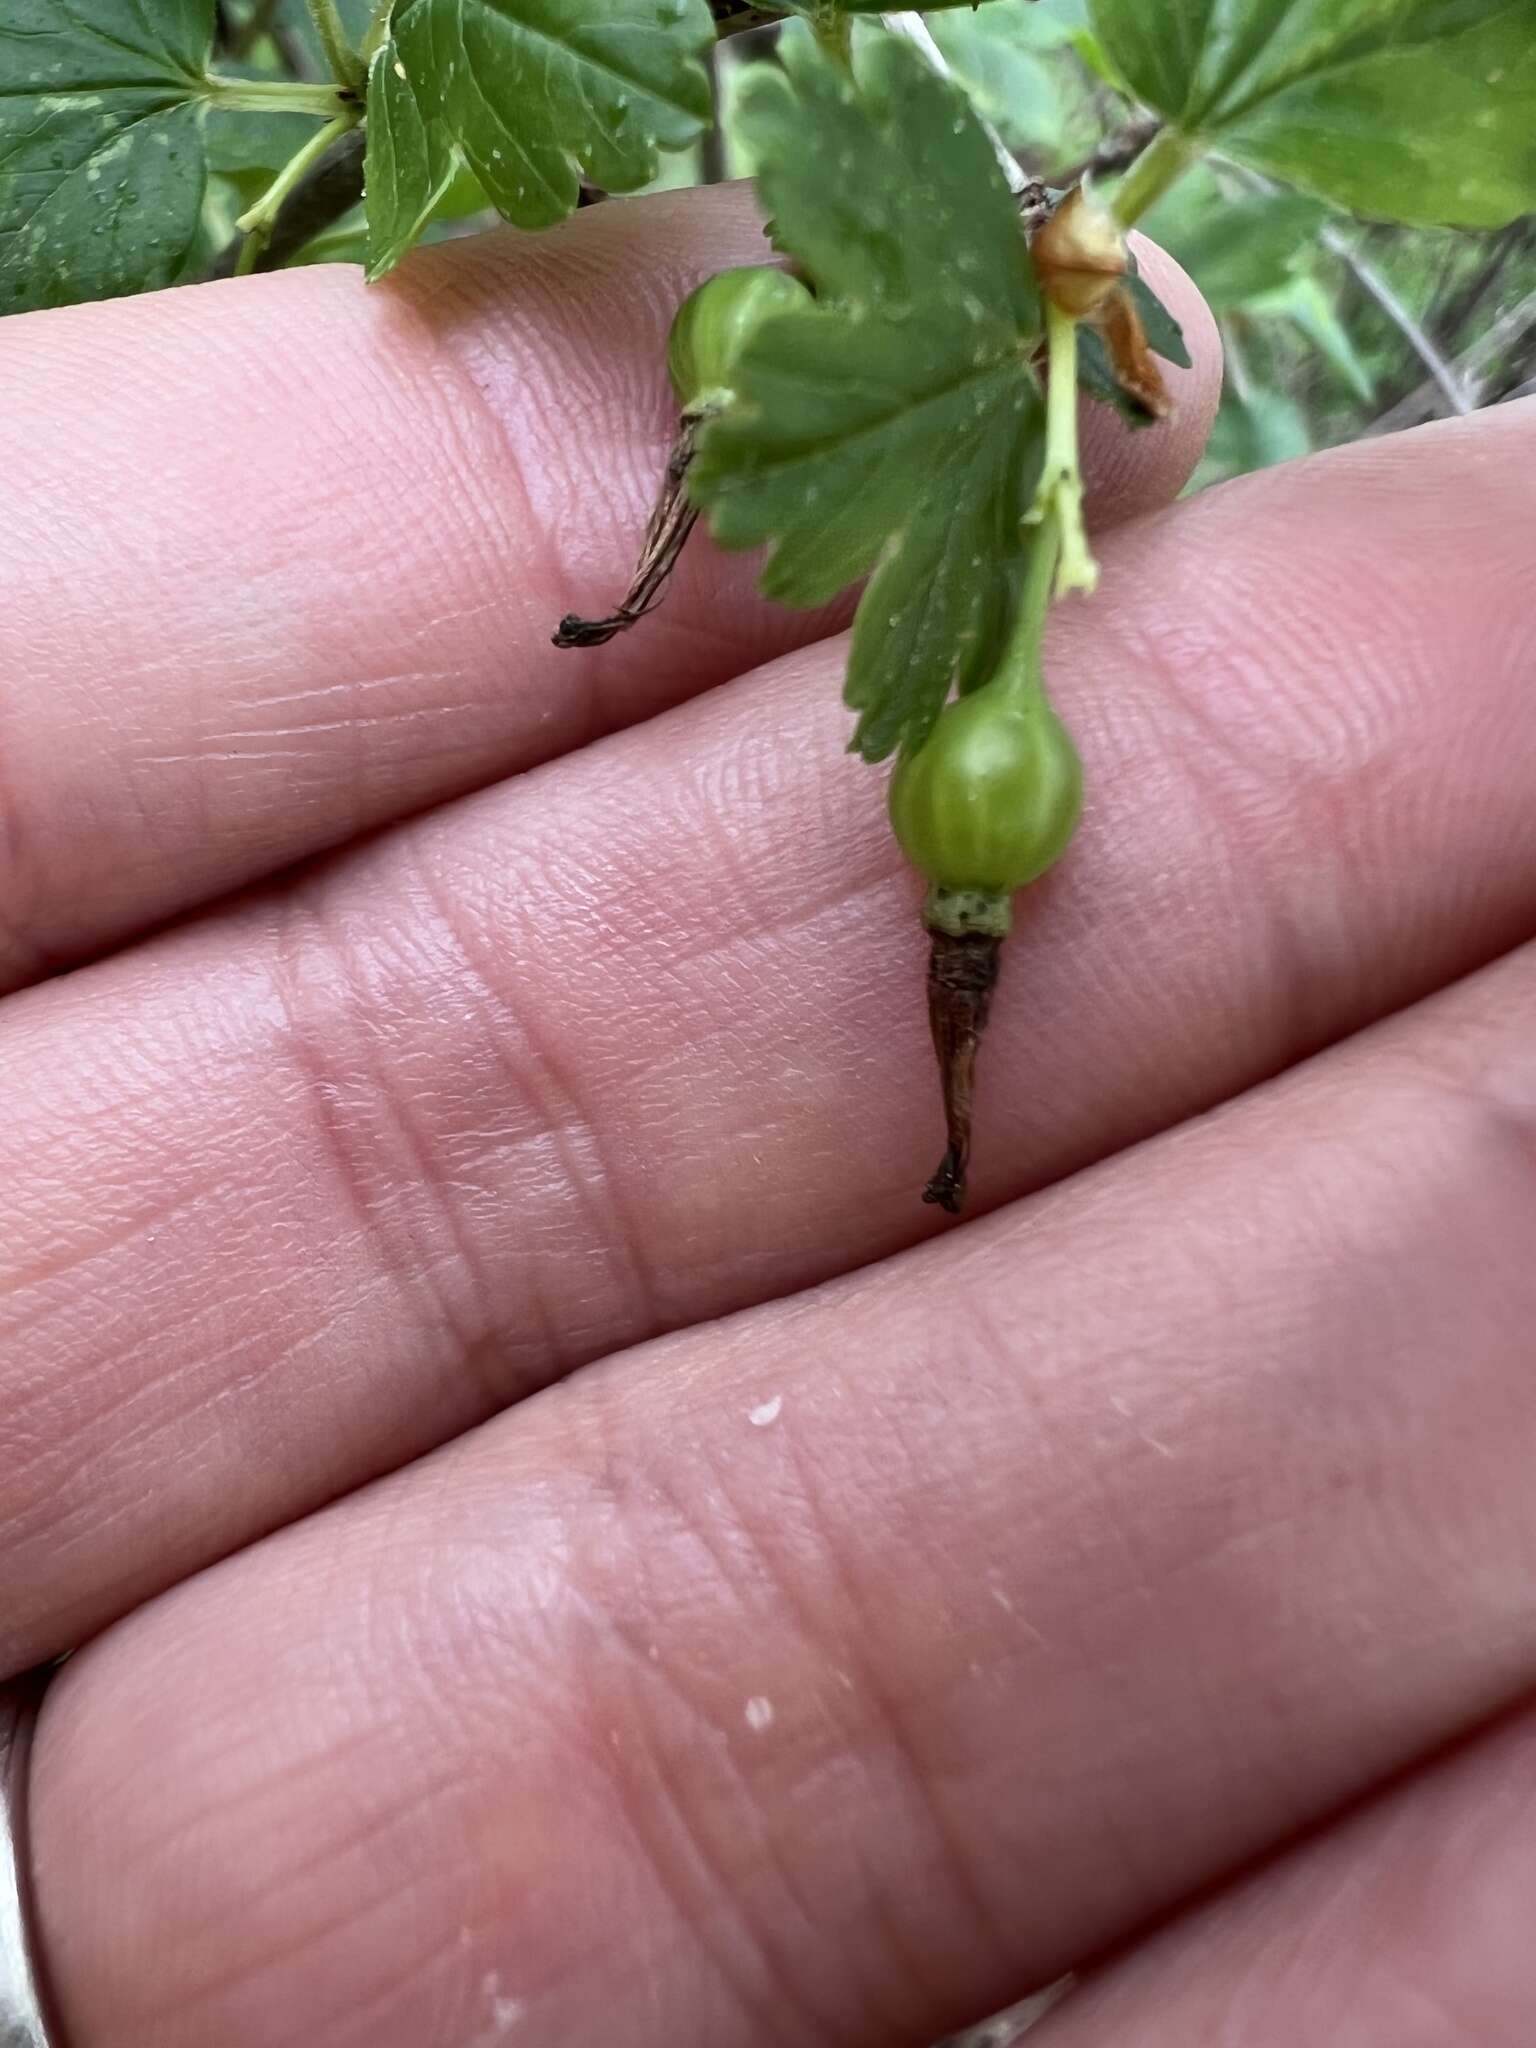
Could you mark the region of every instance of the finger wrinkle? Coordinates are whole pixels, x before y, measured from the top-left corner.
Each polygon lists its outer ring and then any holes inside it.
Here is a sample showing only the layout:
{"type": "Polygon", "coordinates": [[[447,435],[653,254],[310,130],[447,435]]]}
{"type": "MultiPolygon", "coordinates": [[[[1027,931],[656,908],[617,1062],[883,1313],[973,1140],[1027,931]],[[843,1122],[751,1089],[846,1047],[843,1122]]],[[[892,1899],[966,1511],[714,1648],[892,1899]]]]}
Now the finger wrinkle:
{"type": "MultiPolygon", "coordinates": [[[[880,1652],[892,1623],[883,1596],[860,1584],[857,1546],[844,1542],[815,1458],[804,1455],[796,1416],[776,1421],[762,1457],[739,1458],[701,1431],[689,1456],[636,1468],[627,1390],[615,1375],[609,1400],[601,1380],[588,1391],[591,1404],[605,1419],[595,1455],[622,1524],[626,1502],[645,1517],[645,1582],[688,1583],[690,1608],[720,1610],[696,1570],[678,1571],[683,1551],[703,1562],[747,1639],[774,1640],[774,1663],[744,1667],[740,1684],[759,1683],[792,1728],[789,1753],[729,1750],[734,1773],[728,1815],[692,1814],[690,1836],[713,1829],[740,1836],[739,1807],[748,1805],[763,1840],[732,1860],[759,1881],[765,1859],[774,1867],[800,1922],[826,1927],[828,1885],[778,1863],[770,1820],[775,1813],[817,1799],[816,1780],[852,1759],[859,1778],[878,1782],[881,1808],[906,1838],[905,1857],[926,1869],[926,1907],[942,1897],[947,1919],[966,1932],[954,1953],[987,1954],[994,1968],[1010,1949],[940,1793],[946,1769],[919,1734],[919,1723],[958,1682],[945,1665],[915,1675],[907,1691],[889,1683],[889,1660],[880,1652]]],[[[900,1910],[900,1890],[872,1869],[860,1893],[862,1916],[878,1924],[845,1954],[840,1983],[814,1999],[819,2041],[862,2040],[883,2005],[907,2024],[918,2010],[931,2015],[933,2032],[953,2009],[953,1954],[944,1969],[925,1967],[925,1948],[900,1910]]],[[[861,1402],[867,1441],[857,1454],[881,1486],[899,1494],[906,1455],[897,1408],[872,1416],[861,1402]]],[[[738,1706],[711,1672],[705,1722],[728,1727],[738,1706]]],[[[688,1753],[647,1696],[645,1725],[656,1747],[688,1753]]],[[[677,1629],[657,1620],[665,1666],[678,1658],[677,1629]]],[[[789,1950],[768,1939],[766,1949],[781,1975],[794,1976],[789,1950]]],[[[606,1580],[600,1603],[623,1612],[624,1581],[606,1580]]],[[[872,1552],[879,1553],[886,1516],[876,1510],[867,1537],[872,1552]]],[[[762,1918],[783,1927],[783,1900],[761,1903],[762,1918]]],[[[913,1427],[911,1457],[918,1463],[932,1430],[913,1427]]],[[[839,1856],[855,1855],[856,1844],[839,1843],[839,1856]]]]}
{"type": "Polygon", "coordinates": [[[397,1077],[375,1053],[368,1004],[348,933],[325,916],[323,889],[290,896],[276,928],[272,957],[274,982],[286,1015],[285,1051],[298,1082],[295,1099],[303,1105],[330,1179],[377,1274],[394,1276],[418,1298],[410,1314],[418,1339],[457,1357],[472,1347],[483,1329],[484,1278],[469,1252],[459,1214],[420,1138],[409,1104],[410,1077],[397,1077]],[[458,1287],[440,1284],[444,1244],[458,1287]],[[427,1315],[421,1313],[421,1294],[432,1304],[427,1315]]]}
{"type": "Polygon", "coordinates": [[[286,914],[319,940],[319,959],[298,972],[302,1035],[316,1063],[308,1094],[334,1122],[327,1147],[345,1153],[353,1213],[365,1220],[378,1263],[435,1305],[425,1317],[413,1311],[417,1345],[454,1387],[457,1410],[474,1385],[481,1416],[529,1389],[536,1355],[538,1384],[548,1379],[547,1357],[591,1356],[597,1336],[569,1303],[558,1307],[547,1297],[541,1243],[579,1241],[593,1247],[591,1283],[581,1297],[605,1338],[616,1316],[640,1313],[649,1282],[628,1248],[640,1222],[627,1218],[624,1163],[595,1134],[601,1113],[583,1106],[553,1046],[552,1027],[529,1023],[522,962],[540,956],[540,936],[498,887],[483,908],[436,857],[429,839],[390,866],[401,909],[381,925],[370,915],[376,896],[320,873],[286,914]],[[434,1018],[450,1031],[494,1114],[484,1125],[442,1099],[440,1085],[416,1051],[417,1022],[434,1018]],[[520,1227],[508,1238],[501,1205],[488,1203],[487,1188],[511,1180],[519,1187],[520,1227]],[[520,1315],[534,1327],[514,1330],[489,1306],[507,1294],[507,1269],[515,1273],[520,1315]],[[332,1012],[337,988],[346,990],[344,1021],[332,1012]],[[380,1121],[387,1108],[395,1128],[387,1136],[380,1121]]]}
{"type": "Polygon", "coordinates": [[[36,834],[22,807],[22,778],[13,772],[14,750],[5,723],[8,693],[0,688],[0,990],[45,978],[52,964],[46,947],[33,935],[44,892],[42,876],[45,856],[35,843],[36,834]]]}
{"type": "MultiPolygon", "coordinates": [[[[748,1629],[767,1603],[778,1626],[788,1617],[809,1655],[821,1660],[819,1633],[766,1540],[764,1520],[738,1511],[717,1463],[703,1489],[672,1487],[667,1469],[639,1469],[628,1444],[622,1389],[596,1404],[599,1425],[584,1436],[584,1461],[602,1489],[604,1509],[599,1517],[572,1516],[572,1579],[589,1611],[603,1618],[603,1637],[621,1646],[626,1677],[622,1740],[593,1742],[591,1753],[613,1787],[627,1831],[680,1926],[687,1931],[752,2039],[772,2037],[790,2017],[797,2042],[833,2045],[861,2037],[846,2015],[860,1989],[876,2003],[899,1997],[890,1976],[904,1976],[905,1950],[893,1940],[886,1968],[858,1973],[835,1997],[822,1996],[793,1968],[794,1926],[806,1933],[825,1927],[825,1910],[794,1867],[774,1853],[772,1815],[811,1792],[815,1777],[843,1746],[841,1716],[828,1715],[826,1727],[791,1767],[760,1756],[749,1734],[743,1747],[740,1697],[722,1696],[712,1661],[679,1633],[709,1583],[719,1596],[709,1604],[739,1614],[748,1629]],[[654,1604],[686,1555],[689,1613],[671,1619],[654,1604]],[[614,1550],[585,1531],[622,1531],[633,1508],[643,1513],[646,1541],[614,1550]],[[714,1761],[705,1798],[699,1794],[694,1760],[706,1743],[714,1761]],[[642,1655],[634,1633],[638,1614],[652,1640],[642,1655]]],[[[596,1728],[617,1714],[611,1664],[570,1657],[573,1674],[590,1667],[587,1712],[596,1728]]],[[[787,1513],[783,1495],[775,1489],[774,1521],[787,1513]]],[[[800,1716],[799,1701],[780,1708],[800,1716]]]]}
{"type": "MultiPolygon", "coordinates": [[[[541,1537],[517,1545],[519,1559],[560,1559],[564,1568],[548,1583],[553,1599],[508,1610],[508,1556],[495,1540],[497,1507],[479,1519],[488,1539],[467,1578],[463,1544],[423,1570],[419,1546],[409,1565],[418,1659],[423,1670],[454,1669],[454,1725],[445,1740],[457,1752],[505,1745],[508,1730],[495,1645],[515,1656],[525,1677],[517,1692],[522,1739],[562,1758],[561,1775],[584,1782],[583,1807],[600,1786],[605,1828],[621,1851],[628,1848],[667,1906],[668,1926],[653,1927],[644,1938],[648,1950],[670,1952],[686,1941],[702,2014],[718,2011],[722,2023],[760,2025],[793,2001],[776,1982],[749,1926],[735,1908],[720,1845],[695,1825],[686,1806],[670,1804],[678,1756],[718,1747],[721,1732],[667,1662],[639,1654],[628,1634],[630,1607],[611,1597],[618,1587],[646,1577],[655,1555],[633,1551],[608,1486],[594,1471],[586,1477],[561,1472],[552,1490],[552,1527],[540,1515],[541,1537]],[[646,1738],[650,1725],[667,1730],[668,1743],[654,1747],[646,1738]],[[651,1695],[666,1691],[673,1711],[663,1715],[651,1695]]],[[[565,1920],[559,1944],[538,1955],[539,1989],[526,2000],[532,2017],[550,2011],[550,2025],[566,2038],[557,2015],[590,1935],[578,1921],[565,1920]],[[574,1940],[576,1953],[566,1965],[559,1958],[574,1940]]],[[[521,1940],[511,1945],[506,1975],[521,1987],[530,1978],[529,1959],[521,1940]]],[[[642,1974],[624,2003],[637,2022],[649,2003],[642,1974]]],[[[517,1865],[542,1863],[539,1842],[514,1845],[517,1865]]],[[[509,1935],[497,1928],[493,1937],[506,1955],[509,1935]]]]}
{"type": "MultiPolygon", "coordinates": [[[[982,1879],[969,1845],[945,1797],[943,1768],[921,1733],[922,1710],[872,1650],[880,1637],[883,1616],[862,1587],[838,1534],[838,1518],[811,1459],[803,1455],[799,1429],[792,1417],[779,1438],[816,1551],[815,1577],[806,1572],[799,1550],[783,1562],[776,1577],[788,1611],[805,1604],[799,1589],[820,1579],[841,1603],[847,1625],[831,1637],[812,1629],[808,1609],[801,1629],[807,1643],[842,1657],[852,1668],[851,1702],[859,1713],[858,1747],[883,1756],[894,1769],[895,1793],[915,1821],[918,1835],[933,1846],[932,1869],[968,1929],[967,1950],[990,1950],[989,1968],[1004,1968],[1013,1942],[982,1879]]],[[[930,2012],[944,2012],[952,1995],[948,1960],[943,1970],[922,1967],[926,1949],[902,1926],[895,1898],[881,1901],[883,1924],[892,1946],[876,1981],[896,1980],[930,2012]]],[[[903,1446],[916,1463],[914,1446],[903,1446]]],[[[952,1682],[939,1677],[939,1690],[952,1682]]]]}
{"type": "MultiPolygon", "coordinates": [[[[656,1281],[644,1249],[646,1233],[636,1197],[632,1197],[615,1138],[606,1132],[604,1116],[586,1102],[573,1070],[557,1050],[557,1033],[535,1022],[536,1011],[513,1001],[522,979],[517,971],[517,952],[536,948],[536,932],[524,922],[519,932],[523,945],[508,952],[503,934],[484,944],[478,918],[464,912],[433,860],[425,856],[414,865],[422,901],[430,908],[446,948],[461,970],[462,986],[483,1019],[486,1041],[493,1046],[517,1098],[532,1104],[535,1124],[553,1141],[563,1172],[565,1202],[555,1193],[555,1206],[576,1205],[588,1243],[603,1250],[605,1267],[616,1281],[627,1312],[638,1315],[644,1328],[666,1327],[656,1281]]],[[[483,1279],[483,1330],[495,1329],[498,1319],[491,1307],[497,1291],[483,1279]]],[[[462,1256],[475,1258],[473,1232],[461,1232],[462,1256]]]]}
{"type": "MultiPolygon", "coordinates": [[[[524,632],[542,638],[543,616],[532,590],[553,587],[559,560],[558,528],[546,520],[532,481],[540,454],[535,444],[524,447],[509,427],[510,411],[493,403],[476,368],[474,352],[464,347],[460,330],[480,313],[465,290],[437,290],[428,311],[414,309],[413,331],[424,340],[425,376],[438,389],[452,463],[449,487],[476,516],[476,555],[487,590],[511,580],[519,598],[524,632]],[[516,579],[507,579],[508,562],[516,565],[516,579]]],[[[523,389],[530,387],[537,353],[530,348],[524,362],[523,389]]],[[[501,607],[488,604],[483,608],[501,631],[507,626],[501,607]]],[[[457,534],[444,542],[444,562],[452,563],[458,544],[457,534]]],[[[411,299],[402,288],[399,303],[411,310],[411,299]]]]}
{"type": "Polygon", "coordinates": [[[792,1977],[786,1984],[762,1941],[760,1928],[749,1919],[739,1887],[732,1883],[728,1865],[688,1800],[681,1796],[676,1773],[649,1747],[643,1765],[627,1754],[621,1738],[605,1761],[619,1819],[665,1907],[694,1945],[706,1972],[723,1990],[729,2011],[721,2017],[752,2039],[769,2035],[785,2016],[797,2020],[797,2037],[813,2045],[828,2039],[820,2018],[808,2011],[792,1977]]]}
{"type": "MultiPolygon", "coordinates": [[[[604,609],[608,596],[580,590],[583,557],[611,555],[608,540],[621,507],[650,504],[677,421],[659,366],[641,392],[631,390],[629,365],[614,363],[612,283],[601,260],[573,240],[563,247],[557,262],[509,235],[502,265],[481,264],[464,292],[447,297],[451,317],[442,318],[443,295],[435,297],[430,314],[445,358],[508,450],[529,528],[538,538],[536,586],[546,593],[547,616],[528,612],[525,629],[542,645],[563,609],[604,609]]],[[[569,663],[571,691],[600,690],[604,664],[573,658],[569,663]]],[[[631,283],[630,308],[651,306],[672,275],[665,262],[660,287],[631,283]]],[[[594,700],[577,726],[583,739],[600,728],[601,706],[594,700]]],[[[664,335],[667,319],[653,312],[656,330],[664,335]]]]}

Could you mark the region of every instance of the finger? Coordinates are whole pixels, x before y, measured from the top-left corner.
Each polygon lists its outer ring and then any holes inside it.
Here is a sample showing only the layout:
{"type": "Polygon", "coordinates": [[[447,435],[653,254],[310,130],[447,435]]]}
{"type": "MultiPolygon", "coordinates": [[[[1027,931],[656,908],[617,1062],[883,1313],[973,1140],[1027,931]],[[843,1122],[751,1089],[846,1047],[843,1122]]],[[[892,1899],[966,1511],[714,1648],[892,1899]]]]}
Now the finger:
{"type": "MultiPolygon", "coordinates": [[[[662,366],[668,321],[683,292],[703,273],[769,255],[749,194],[741,188],[590,209],[547,237],[494,236],[426,252],[386,288],[366,291],[356,270],[324,268],[9,321],[0,332],[0,479],[3,754],[0,759],[0,990],[296,859],[638,719],[829,629],[827,615],[781,612],[755,598],[753,563],[695,542],[657,616],[604,651],[559,653],[549,635],[565,610],[605,611],[626,583],[677,418],[662,366]]],[[[1205,368],[1184,380],[1182,416],[1167,432],[1100,442],[1109,499],[1175,492],[1199,456],[1220,380],[1214,329],[1188,283],[1166,260],[1162,281],[1188,320],[1205,368]]]]}
{"type": "Polygon", "coordinates": [[[1529,1903],[1536,1894],[1536,1716],[1529,1710],[1413,1778],[1141,1945],[1073,1994],[1038,2036],[1038,2048],[1096,2048],[1133,2038],[1137,2048],[1293,2048],[1296,2042],[1326,2042],[1330,2048],[1455,2048],[1523,2042],[1536,2004],[1536,1970],[1529,1939],[1529,1903]]]}
{"type": "MultiPolygon", "coordinates": [[[[0,1018],[0,1181],[9,1189],[0,1354],[9,1458],[0,1504],[0,1662],[22,1668],[226,1549],[437,1443],[586,1358],[886,1256],[931,1227],[916,1195],[940,1145],[912,885],[888,839],[878,781],[840,754],[835,652],[823,650],[378,844],[303,885],[16,1000],[0,1018]]],[[[1536,926],[1536,757],[1524,598],[1536,411],[1341,456],[1196,502],[1117,538],[1099,611],[1069,616],[1053,650],[1058,693],[1085,746],[1092,797],[1081,847],[1024,912],[986,1051],[981,1206],[1040,1185],[1197,1111],[1512,944],[1536,926]],[[1457,505],[1458,551],[1445,548],[1445,505],[1457,505]]]]}
{"type": "Polygon", "coordinates": [[[74,2048],[447,2047],[492,2031],[498,2013],[550,2048],[599,2040],[619,2013],[627,2046],[908,2048],[1060,1971],[1514,1699],[1536,1680],[1536,1384],[1531,1376],[1535,949],[1250,1096],[939,1246],[593,1369],[413,1468],[170,1593],[67,1666],[42,1720],[33,1792],[40,1927],[74,2048]]]}

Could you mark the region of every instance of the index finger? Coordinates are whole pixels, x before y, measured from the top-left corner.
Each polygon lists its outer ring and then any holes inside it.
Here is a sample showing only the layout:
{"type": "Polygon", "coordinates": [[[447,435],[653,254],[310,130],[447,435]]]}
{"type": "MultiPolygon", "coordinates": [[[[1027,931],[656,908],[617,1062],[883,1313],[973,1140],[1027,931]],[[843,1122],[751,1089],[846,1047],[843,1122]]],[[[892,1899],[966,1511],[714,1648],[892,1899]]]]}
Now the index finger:
{"type": "MultiPolygon", "coordinates": [[[[685,553],[673,592],[642,632],[581,656],[551,649],[550,630],[565,610],[604,611],[626,581],[677,419],[662,362],[675,305],[702,274],[770,256],[749,190],[739,187],[595,207],[548,236],[493,235],[424,252],[389,286],[367,291],[355,267],[311,268],[117,304],[24,316],[0,326],[0,532],[0,992],[281,866],[638,720],[827,631],[827,615],[785,612],[756,598],[753,562],[697,544],[685,553]]],[[[1220,376],[1209,318],[1185,281],[1181,309],[1204,348],[1175,428],[1095,443],[1107,497],[1129,509],[1175,493],[1199,453],[1220,376]]]]}

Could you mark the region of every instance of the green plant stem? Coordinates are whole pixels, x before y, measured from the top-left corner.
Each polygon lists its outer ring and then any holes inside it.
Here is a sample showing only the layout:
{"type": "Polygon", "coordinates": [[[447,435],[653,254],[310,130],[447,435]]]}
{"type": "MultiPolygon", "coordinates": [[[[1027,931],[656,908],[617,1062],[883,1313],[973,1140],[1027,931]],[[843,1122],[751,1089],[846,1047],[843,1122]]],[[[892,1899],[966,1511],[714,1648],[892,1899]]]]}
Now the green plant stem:
{"type": "Polygon", "coordinates": [[[1044,513],[1036,528],[1022,580],[1015,617],[991,686],[1017,706],[1045,693],[1043,643],[1045,625],[1054,590],[1061,545],[1061,525],[1054,508],[1044,513]]]}
{"type": "Polygon", "coordinates": [[[1164,128],[1158,132],[1126,172],[1113,201],[1113,214],[1122,227],[1130,228],[1153,206],[1202,152],[1199,144],[1175,128],[1164,128]]]}
{"type": "Polygon", "coordinates": [[[338,84],[352,92],[362,89],[365,77],[364,67],[357,53],[352,47],[337,7],[336,0],[308,0],[308,10],[326,59],[338,84]]]}
{"type": "MultiPolygon", "coordinates": [[[[247,259],[247,269],[261,272],[282,267],[318,237],[328,232],[362,200],[365,141],[361,124],[348,129],[296,184],[282,204],[265,237],[247,259]]],[[[246,238],[237,231],[209,268],[209,278],[225,278],[235,275],[246,252],[246,238]]]]}
{"type": "Polygon", "coordinates": [[[845,72],[852,74],[852,17],[833,5],[821,4],[816,7],[811,19],[812,33],[818,45],[845,72]]]}
{"type": "Polygon", "coordinates": [[[395,0],[375,0],[375,5],[367,28],[362,39],[361,50],[363,63],[366,68],[387,37],[395,0]]]}
{"type": "Polygon", "coordinates": [[[279,212],[285,200],[313,166],[339,137],[357,125],[360,111],[354,108],[340,113],[322,127],[283,167],[261,198],[237,220],[236,226],[246,237],[235,270],[235,276],[250,274],[270,238],[279,212]]]}
{"type": "Polygon", "coordinates": [[[292,112],[333,118],[355,104],[356,94],[332,84],[311,84],[300,81],[235,79],[208,73],[202,81],[209,101],[216,111],[273,113],[292,112]]]}
{"type": "Polygon", "coordinates": [[[1083,523],[1083,492],[1078,441],[1077,321],[1046,299],[1047,344],[1046,445],[1041,480],[1027,522],[1043,525],[1053,519],[1057,535],[1054,594],[1058,598],[1075,591],[1091,593],[1098,583],[1098,568],[1090,552],[1083,523]]]}

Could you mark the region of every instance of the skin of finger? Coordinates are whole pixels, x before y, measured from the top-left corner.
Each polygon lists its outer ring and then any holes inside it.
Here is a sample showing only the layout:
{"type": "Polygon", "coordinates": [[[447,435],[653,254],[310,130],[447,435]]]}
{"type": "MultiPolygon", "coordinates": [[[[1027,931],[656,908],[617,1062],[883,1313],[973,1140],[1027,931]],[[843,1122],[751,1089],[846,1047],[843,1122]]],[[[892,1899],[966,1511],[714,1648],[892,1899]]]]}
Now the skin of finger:
{"type": "MultiPolygon", "coordinates": [[[[0,1132],[0,1183],[8,1188],[0,1341],[9,1468],[0,1508],[0,1663],[16,1668],[74,1642],[191,1568],[450,1436],[584,1360],[894,1253],[934,1226],[915,1196],[940,1147],[913,886],[887,838],[878,779],[837,753],[836,654],[820,651],[417,824],[291,888],[10,1002],[0,1020],[8,1115],[0,1132]]],[[[1525,583],[1536,412],[1526,410],[1263,478],[1112,537],[1099,609],[1066,618],[1053,647],[1053,687],[1087,754],[1091,801],[1079,847],[1023,908],[985,1056],[978,1209],[1032,1189],[1187,1116],[1515,943],[1536,925],[1536,750],[1525,583]],[[1451,502],[1462,546],[1444,544],[1451,502]]]]}
{"type": "Polygon", "coordinates": [[[715,2048],[909,2048],[1043,1980],[1521,1695],[1536,1677],[1536,1386],[1530,1371],[1536,1216],[1536,951],[1527,951],[1235,1103],[938,1246],[588,1371],[413,1468],[166,1595],[67,1666],[43,1714],[33,1791],[40,1927],[74,2048],[458,2047],[512,2016],[542,2048],[591,2043],[623,2013],[626,2048],[703,2040],[715,2048]]]}
{"type": "MultiPolygon", "coordinates": [[[[350,836],[578,746],[823,634],[847,612],[789,613],[755,597],[755,562],[693,543],[666,602],[641,632],[583,654],[554,650],[549,636],[564,611],[604,612],[623,590],[677,421],[662,359],[674,306],[702,274],[770,255],[748,191],[740,187],[590,209],[547,237],[496,233],[421,253],[384,287],[365,289],[355,267],[322,267],[8,321],[0,332],[0,530],[0,991],[350,836]]],[[[1204,367],[1176,377],[1182,411],[1166,430],[1132,436],[1106,421],[1092,438],[1090,482],[1110,514],[1172,498],[1199,457],[1221,380],[1213,322],[1181,271],[1153,252],[1150,271],[1184,319],[1204,367]]]]}
{"type": "Polygon", "coordinates": [[[1134,2040],[1137,2048],[1292,2048],[1299,2041],[1339,2048],[1525,2048],[1536,2003],[1536,1974],[1530,1943],[1530,1901],[1536,1897],[1536,1716],[1527,1710],[1386,1794],[1213,1902],[1190,1912],[1078,1989],[1029,2043],[1034,2048],[1090,2048],[1134,2040]]]}

